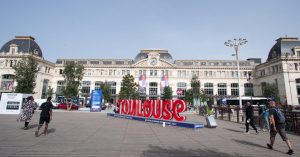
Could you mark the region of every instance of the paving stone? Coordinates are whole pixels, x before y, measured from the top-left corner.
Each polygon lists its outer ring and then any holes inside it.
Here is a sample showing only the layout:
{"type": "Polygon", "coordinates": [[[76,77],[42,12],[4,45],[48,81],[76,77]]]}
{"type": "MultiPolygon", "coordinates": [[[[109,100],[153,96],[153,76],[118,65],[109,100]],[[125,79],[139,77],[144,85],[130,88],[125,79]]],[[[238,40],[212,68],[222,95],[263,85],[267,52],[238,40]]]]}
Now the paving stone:
{"type": "MultiPolygon", "coordinates": [[[[4,156],[19,157],[63,157],[80,157],[84,156],[97,157],[101,156],[110,157],[183,157],[219,156],[226,157],[255,157],[260,156],[269,157],[286,156],[287,146],[277,135],[274,147],[275,150],[270,150],[266,148],[266,143],[269,142],[269,133],[263,132],[257,135],[251,129],[251,134],[247,135],[243,134],[245,130],[245,125],[232,122],[217,120],[218,127],[213,129],[208,128],[196,129],[190,129],[171,126],[162,127],[162,125],[109,117],[102,113],[74,112],[67,112],[54,110],[53,119],[49,126],[50,133],[45,136],[34,137],[34,132],[36,129],[39,117],[39,111],[36,112],[30,124],[31,128],[28,130],[21,129],[24,124],[15,122],[17,115],[0,115],[0,157],[4,156]]],[[[300,151],[300,136],[289,134],[287,135],[292,141],[295,152],[295,157],[300,151]]],[[[195,114],[186,114],[189,121],[201,122],[205,123],[205,118],[195,114]]]]}

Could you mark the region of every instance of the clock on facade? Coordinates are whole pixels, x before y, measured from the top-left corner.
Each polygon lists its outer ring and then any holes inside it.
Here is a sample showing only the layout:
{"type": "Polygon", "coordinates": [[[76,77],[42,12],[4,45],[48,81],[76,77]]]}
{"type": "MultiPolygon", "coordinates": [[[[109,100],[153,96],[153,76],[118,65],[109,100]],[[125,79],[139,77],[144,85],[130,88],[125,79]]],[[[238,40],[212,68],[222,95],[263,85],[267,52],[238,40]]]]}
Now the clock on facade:
{"type": "Polygon", "coordinates": [[[157,59],[155,58],[151,58],[150,63],[150,64],[154,66],[155,65],[157,64],[157,59]]]}

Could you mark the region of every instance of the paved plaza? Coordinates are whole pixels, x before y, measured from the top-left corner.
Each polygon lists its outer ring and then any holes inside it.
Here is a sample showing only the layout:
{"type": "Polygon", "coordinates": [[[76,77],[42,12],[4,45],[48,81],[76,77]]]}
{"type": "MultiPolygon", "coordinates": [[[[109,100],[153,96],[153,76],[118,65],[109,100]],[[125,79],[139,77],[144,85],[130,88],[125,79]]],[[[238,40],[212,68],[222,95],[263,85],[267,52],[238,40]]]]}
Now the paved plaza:
{"type": "MultiPolygon", "coordinates": [[[[266,144],[269,140],[269,135],[265,131],[256,136],[254,129],[249,136],[242,133],[245,129],[244,125],[226,121],[217,121],[219,126],[215,129],[206,128],[198,129],[192,129],[168,126],[164,127],[158,124],[108,117],[103,113],[94,113],[74,111],[70,112],[60,111],[54,111],[53,120],[49,127],[49,134],[46,136],[42,135],[38,137],[34,136],[39,116],[39,110],[35,114],[28,130],[22,130],[23,124],[16,122],[17,115],[0,115],[0,156],[41,157],[63,157],[67,156],[76,157],[83,157],[87,156],[100,157],[171,157],[189,157],[200,156],[206,157],[211,156],[218,157],[227,157],[231,156],[240,157],[256,157],[260,156],[269,157],[273,157],[290,156],[285,154],[288,148],[278,135],[274,147],[275,150],[270,150],[266,148],[266,144]]],[[[292,141],[295,152],[293,156],[297,156],[300,152],[300,136],[289,134],[287,135],[292,141]]],[[[188,121],[196,121],[205,123],[205,119],[195,114],[187,114],[188,121]]]]}

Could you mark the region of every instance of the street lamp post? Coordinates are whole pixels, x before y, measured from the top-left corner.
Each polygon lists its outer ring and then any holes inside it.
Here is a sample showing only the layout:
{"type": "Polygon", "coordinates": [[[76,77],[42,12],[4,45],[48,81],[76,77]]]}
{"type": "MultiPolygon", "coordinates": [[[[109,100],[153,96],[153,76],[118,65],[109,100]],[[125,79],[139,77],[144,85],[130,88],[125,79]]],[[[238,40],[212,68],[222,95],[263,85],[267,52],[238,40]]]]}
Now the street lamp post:
{"type": "Polygon", "coordinates": [[[224,43],[227,46],[234,47],[235,51],[236,61],[237,65],[238,81],[239,98],[239,106],[241,110],[242,107],[241,93],[240,86],[240,74],[239,61],[238,54],[239,50],[239,46],[242,45],[246,44],[248,41],[245,39],[240,38],[238,39],[234,38],[233,40],[229,40],[224,43]]]}

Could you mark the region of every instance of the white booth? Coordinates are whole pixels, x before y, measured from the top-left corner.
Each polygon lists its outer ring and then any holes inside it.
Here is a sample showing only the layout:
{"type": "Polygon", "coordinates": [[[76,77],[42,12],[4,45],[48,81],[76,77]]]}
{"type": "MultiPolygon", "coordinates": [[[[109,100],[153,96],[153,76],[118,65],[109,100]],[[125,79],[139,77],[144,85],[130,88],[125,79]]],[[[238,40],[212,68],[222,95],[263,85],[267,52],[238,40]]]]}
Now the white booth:
{"type": "Polygon", "coordinates": [[[25,99],[29,96],[32,96],[32,94],[13,93],[2,93],[0,104],[0,114],[19,114],[21,110],[23,102],[24,103],[26,103],[27,100],[25,99]]]}

